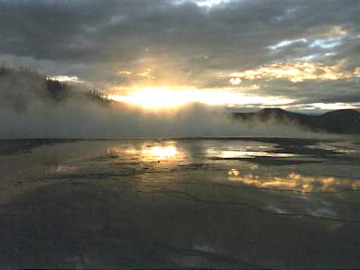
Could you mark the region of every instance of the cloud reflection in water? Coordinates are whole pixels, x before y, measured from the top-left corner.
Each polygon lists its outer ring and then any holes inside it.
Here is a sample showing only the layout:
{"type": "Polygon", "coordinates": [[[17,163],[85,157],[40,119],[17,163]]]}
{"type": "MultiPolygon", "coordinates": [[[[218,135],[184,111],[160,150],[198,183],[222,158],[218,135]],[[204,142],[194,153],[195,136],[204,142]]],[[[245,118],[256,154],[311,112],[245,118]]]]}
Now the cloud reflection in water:
{"type": "Polygon", "coordinates": [[[207,152],[208,156],[212,158],[230,159],[243,158],[249,158],[249,159],[257,157],[269,157],[284,158],[295,157],[298,155],[287,153],[278,153],[261,151],[257,149],[234,150],[220,150],[208,149],[207,152]]]}
{"type": "Polygon", "coordinates": [[[229,177],[227,178],[231,181],[241,182],[243,184],[251,186],[255,186],[261,188],[275,189],[284,190],[291,190],[305,192],[335,192],[345,190],[355,190],[360,188],[360,180],[339,179],[341,178],[322,176],[307,176],[299,174],[294,172],[290,173],[285,177],[280,177],[276,176],[272,178],[267,178],[251,173],[245,174],[241,174],[241,171],[236,169],[232,169],[228,171],[229,177]]]}

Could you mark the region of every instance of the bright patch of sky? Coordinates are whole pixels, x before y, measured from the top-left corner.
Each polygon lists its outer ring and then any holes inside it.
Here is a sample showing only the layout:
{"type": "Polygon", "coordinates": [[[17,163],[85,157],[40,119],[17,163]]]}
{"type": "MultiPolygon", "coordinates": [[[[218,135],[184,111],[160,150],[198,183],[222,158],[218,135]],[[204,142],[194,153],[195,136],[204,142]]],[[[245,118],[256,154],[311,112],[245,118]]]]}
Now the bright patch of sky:
{"type": "Polygon", "coordinates": [[[359,109],[360,107],[360,103],[347,103],[337,102],[335,103],[316,103],[308,104],[302,109],[309,110],[331,110],[350,109],[359,109]]]}
{"type": "Polygon", "coordinates": [[[333,26],[329,31],[317,33],[316,35],[304,38],[301,38],[290,40],[285,39],[274,45],[266,47],[272,50],[276,50],[296,43],[307,43],[309,48],[316,48],[316,47],[324,49],[332,49],[342,44],[347,40],[353,40],[359,38],[360,36],[359,34],[351,34],[346,30],[339,26],[333,26]]]}
{"type": "Polygon", "coordinates": [[[239,78],[230,78],[229,82],[233,85],[238,85],[243,81],[239,78]]]}
{"type": "Polygon", "coordinates": [[[273,50],[275,50],[279,48],[283,47],[296,43],[303,42],[301,43],[306,43],[308,42],[307,39],[304,38],[293,40],[284,40],[275,45],[269,46],[267,47],[273,50]]]}
{"type": "Polygon", "coordinates": [[[203,6],[208,7],[212,7],[213,5],[217,5],[227,1],[221,0],[198,0],[196,1],[195,1],[197,5],[203,7],[203,6]]]}
{"type": "Polygon", "coordinates": [[[52,80],[56,80],[60,82],[79,83],[83,83],[83,81],[79,80],[80,79],[76,76],[59,75],[56,76],[48,77],[48,79],[52,80]]]}
{"type": "MultiPolygon", "coordinates": [[[[300,82],[308,80],[329,80],[350,79],[356,76],[356,70],[354,73],[348,72],[341,72],[338,66],[334,65],[328,66],[324,64],[310,61],[304,62],[300,61],[298,62],[276,62],[271,64],[258,67],[258,68],[246,70],[239,72],[231,73],[229,78],[237,78],[249,80],[272,80],[279,79],[286,80],[290,81],[294,83],[300,82]]],[[[341,64],[340,62],[337,64],[341,64]]]]}
{"type": "Polygon", "coordinates": [[[331,49],[337,46],[339,46],[342,42],[343,37],[334,37],[336,38],[320,39],[315,39],[309,46],[310,48],[319,47],[320,47],[324,49],[331,49]]]}
{"type": "Polygon", "coordinates": [[[108,98],[114,100],[142,106],[146,108],[155,109],[180,106],[187,103],[198,102],[211,105],[225,105],[229,106],[233,105],[250,106],[258,105],[269,106],[274,106],[289,105],[295,102],[297,100],[282,96],[261,96],[242,93],[235,93],[223,91],[204,91],[182,90],[178,91],[165,88],[147,88],[143,89],[139,89],[132,92],[127,95],[114,94],[108,95],[108,98]]]}

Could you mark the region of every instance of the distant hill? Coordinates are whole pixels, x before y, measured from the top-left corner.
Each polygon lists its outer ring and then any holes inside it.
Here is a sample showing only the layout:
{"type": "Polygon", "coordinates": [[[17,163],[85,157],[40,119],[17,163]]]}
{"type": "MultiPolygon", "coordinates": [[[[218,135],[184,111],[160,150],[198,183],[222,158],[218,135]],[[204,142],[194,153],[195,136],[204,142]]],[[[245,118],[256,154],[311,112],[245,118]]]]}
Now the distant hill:
{"type": "Polygon", "coordinates": [[[233,113],[232,115],[234,119],[248,123],[265,122],[273,121],[277,123],[286,124],[290,124],[294,123],[304,127],[312,131],[323,131],[331,133],[346,134],[360,134],[360,114],[358,111],[350,109],[337,110],[319,115],[310,115],[291,112],[277,108],[266,108],[253,113],[233,113]]]}

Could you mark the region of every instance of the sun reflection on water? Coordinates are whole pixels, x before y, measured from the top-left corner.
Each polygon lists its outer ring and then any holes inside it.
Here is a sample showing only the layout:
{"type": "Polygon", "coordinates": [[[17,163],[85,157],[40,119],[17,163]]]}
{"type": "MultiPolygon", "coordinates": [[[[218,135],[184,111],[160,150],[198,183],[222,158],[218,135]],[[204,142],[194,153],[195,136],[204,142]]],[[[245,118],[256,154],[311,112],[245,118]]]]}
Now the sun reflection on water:
{"type": "Polygon", "coordinates": [[[149,158],[164,159],[170,158],[176,156],[178,153],[178,151],[176,147],[174,146],[160,147],[162,146],[156,146],[148,149],[142,149],[142,155],[149,158]]]}
{"type": "Polygon", "coordinates": [[[183,156],[183,155],[176,145],[171,143],[169,144],[159,144],[161,145],[155,144],[156,145],[143,144],[136,147],[112,147],[108,149],[108,155],[118,157],[123,159],[123,158],[131,160],[136,159],[146,162],[172,160],[179,161],[183,156]]]}

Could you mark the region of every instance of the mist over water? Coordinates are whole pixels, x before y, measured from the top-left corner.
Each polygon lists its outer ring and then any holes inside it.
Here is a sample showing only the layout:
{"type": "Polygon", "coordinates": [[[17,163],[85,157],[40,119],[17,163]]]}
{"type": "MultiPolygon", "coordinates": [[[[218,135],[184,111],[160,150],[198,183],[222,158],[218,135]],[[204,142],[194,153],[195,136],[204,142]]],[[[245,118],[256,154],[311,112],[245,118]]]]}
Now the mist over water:
{"type": "Polygon", "coordinates": [[[71,89],[71,95],[62,101],[56,102],[47,97],[46,86],[42,77],[36,74],[28,73],[19,75],[10,73],[0,76],[0,138],[144,138],[173,137],[186,137],[249,136],[264,136],[309,137],[320,136],[304,129],[295,123],[280,124],[273,121],[254,123],[247,125],[231,119],[231,114],[226,113],[223,106],[212,106],[199,103],[192,103],[172,109],[155,110],[147,110],[138,106],[115,102],[108,104],[103,104],[86,99],[80,95],[79,89],[71,89]]]}
{"type": "Polygon", "coordinates": [[[166,111],[152,112],[147,112],[140,109],[117,105],[102,108],[88,102],[80,103],[72,101],[60,106],[43,105],[30,107],[26,112],[19,113],[6,109],[1,109],[1,137],[76,137],[95,138],[99,137],[112,138],[139,137],[177,137],[210,136],[283,135],[299,135],[300,128],[286,126],[275,128],[269,123],[249,127],[234,121],[219,108],[213,108],[200,104],[190,104],[171,112],[166,111]]]}

